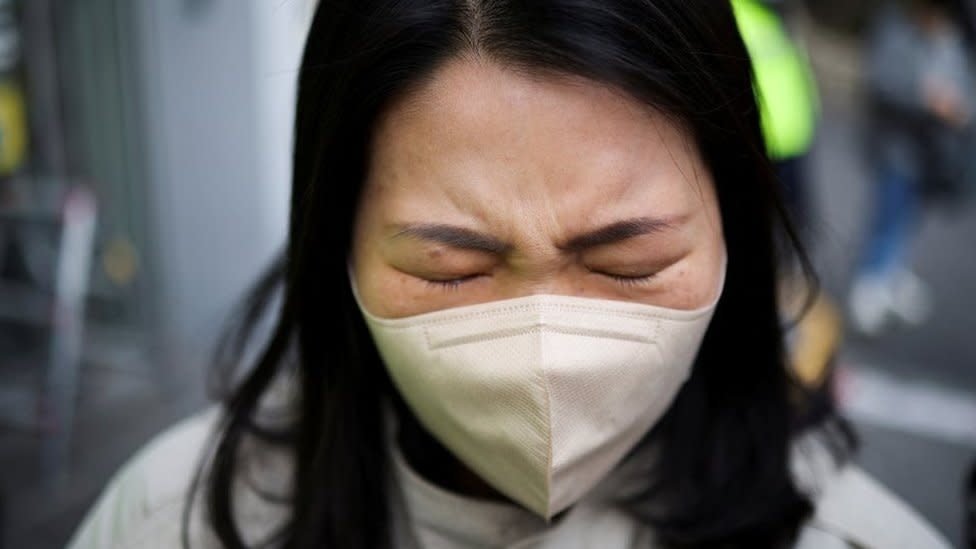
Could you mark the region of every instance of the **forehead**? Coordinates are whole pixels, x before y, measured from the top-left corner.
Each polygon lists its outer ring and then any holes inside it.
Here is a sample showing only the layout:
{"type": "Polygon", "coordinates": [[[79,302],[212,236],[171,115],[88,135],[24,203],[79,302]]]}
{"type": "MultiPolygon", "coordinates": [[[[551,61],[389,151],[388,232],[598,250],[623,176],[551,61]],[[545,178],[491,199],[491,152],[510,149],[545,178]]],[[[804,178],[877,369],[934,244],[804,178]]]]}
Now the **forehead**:
{"type": "Polygon", "coordinates": [[[418,122],[432,114],[439,114],[460,125],[467,123],[482,123],[486,115],[507,119],[531,115],[520,129],[547,123],[560,126],[597,117],[605,121],[593,130],[605,129],[612,126],[619,128],[621,123],[630,122],[634,128],[655,118],[657,112],[647,105],[606,84],[572,75],[547,72],[530,73],[514,69],[485,58],[460,57],[447,62],[412,92],[406,95],[396,111],[401,120],[412,117],[418,122]]]}
{"type": "Polygon", "coordinates": [[[700,175],[698,156],[686,133],[662,113],[610,86],[577,77],[548,75],[531,77],[485,59],[458,58],[447,63],[422,84],[391,107],[378,122],[371,153],[371,186],[396,190],[403,200],[406,190],[414,199],[438,202],[438,197],[481,218],[488,214],[476,205],[518,197],[521,204],[559,209],[566,208],[577,215],[597,198],[604,204],[611,201],[625,202],[639,194],[643,200],[676,201],[693,190],[688,183],[700,175]]]}

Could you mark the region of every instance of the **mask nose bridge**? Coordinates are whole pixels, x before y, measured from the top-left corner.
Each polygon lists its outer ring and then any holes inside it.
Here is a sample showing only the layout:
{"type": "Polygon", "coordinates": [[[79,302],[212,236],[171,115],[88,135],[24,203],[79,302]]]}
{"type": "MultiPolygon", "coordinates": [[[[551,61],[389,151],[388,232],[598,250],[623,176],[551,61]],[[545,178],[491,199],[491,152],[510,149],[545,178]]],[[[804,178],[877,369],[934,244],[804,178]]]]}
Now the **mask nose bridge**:
{"type": "Polygon", "coordinates": [[[540,332],[546,327],[547,323],[544,313],[536,308],[525,307],[508,310],[493,311],[429,325],[424,327],[425,337],[429,348],[433,350],[467,344],[520,336],[540,332]]]}
{"type": "Polygon", "coordinates": [[[561,306],[555,303],[545,303],[534,306],[494,311],[465,318],[458,318],[451,321],[429,325],[424,328],[428,348],[432,350],[466,344],[518,336],[535,333],[541,336],[546,333],[557,333],[647,343],[657,342],[661,319],[620,314],[612,311],[590,310],[561,306]]]}

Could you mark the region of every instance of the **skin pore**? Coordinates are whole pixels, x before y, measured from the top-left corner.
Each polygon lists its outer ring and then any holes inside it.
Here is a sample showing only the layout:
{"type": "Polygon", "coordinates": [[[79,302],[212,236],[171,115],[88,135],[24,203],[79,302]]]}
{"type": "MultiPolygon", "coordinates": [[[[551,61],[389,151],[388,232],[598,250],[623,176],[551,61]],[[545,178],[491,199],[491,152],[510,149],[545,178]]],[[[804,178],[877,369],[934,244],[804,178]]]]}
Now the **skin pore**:
{"type": "MultiPolygon", "coordinates": [[[[717,199],[710,174],[687,133],[660,113],[615,89],[577,77],[528,77],[482,57],[461,56],[446,63],[422,85],[390,107],[378,121],[372,141],[367,177],[357,212],[350,259],[363,307],[378,317],[398,318],[447,308],[542,293],[631,301],[678,309],[703,308],[716,297],[726,251],[717,199]]],[[[429,480],[473,496],[500,497],[494,490],[457,462],[452,470],[429,480]]]]}

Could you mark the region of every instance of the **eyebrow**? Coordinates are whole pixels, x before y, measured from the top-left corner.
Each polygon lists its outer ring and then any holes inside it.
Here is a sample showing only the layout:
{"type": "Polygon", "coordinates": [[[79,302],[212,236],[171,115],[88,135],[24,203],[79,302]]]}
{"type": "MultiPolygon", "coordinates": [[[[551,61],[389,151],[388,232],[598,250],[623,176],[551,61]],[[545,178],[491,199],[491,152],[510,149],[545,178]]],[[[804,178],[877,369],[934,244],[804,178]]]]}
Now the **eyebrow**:
{"type": "Polygon", "coordinates": [[[397,224],[398,231],[393,234],[393,238],[410,237],[418,239],[438,242],[455,248],[479,251],[500,255],[508,252],[513,246],[490,235],[485,234],[466,228],[444,224],[423,223],[397,224]]]}
{"type": "Polygon", "coordinates": [[[564,244],[559,245],[559,248],[565,251],[578,251],[614,243],[638,236],[663,232],[676,229],[678,221],[673,218],[657,218],[639,217],[626,220],[618,221],[597,229],[574,237],[564,244]]]}
{"type": "MultiPolygon", "coordinates": [[[[397,231],[393,234],[393,238],[409,237],[441,243],[459,249],[472,250],[501,255],[512,250],[512,245],[493,236],[462,227],[444,224],[430,223],[395,224],[397,231]]],[[[616,222],[586,233],[575,236],[564,243],[558,245],[559,249],[569,252],[575,252],[615,243],[638,236],[663,232],[675,229],[677,225],[677,218],[657,218],[639,217],[616,222]]]]}

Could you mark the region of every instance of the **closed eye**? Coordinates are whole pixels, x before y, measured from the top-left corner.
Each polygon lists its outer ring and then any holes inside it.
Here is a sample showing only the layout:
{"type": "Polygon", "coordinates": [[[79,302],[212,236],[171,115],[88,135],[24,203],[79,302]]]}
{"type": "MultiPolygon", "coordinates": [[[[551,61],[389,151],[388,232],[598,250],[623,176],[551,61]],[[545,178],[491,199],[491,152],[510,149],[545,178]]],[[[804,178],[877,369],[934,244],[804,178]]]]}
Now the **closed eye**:
{"type": "Polygon", "coordinates": [[[631,275],[622,275],[611,273],[592,271],[609,278],[622,285],[627,286],[636,286],[649,283],[653,279],[656,277],[656,273],[652,273],[647,275],[639,275],[635,276],[631,275]]]}
{"type": "MultiPolygon", "coordinates": [[[[592,272],[606,277],[623,286],[638,286],[649,283],[656,277],[656,273],[644,275],[623,275],[605,272],[591,271],[592,272]]],[[[462,285],[483,275],[479,274],[475,274],[451,279],[438,280],[426,279],[422,279],[427,286],[440,290],[455,291],[459,289],[462,285]]]]}
{"type": "Polygon", "coordinates": [[[422,279],[427,286],[442,290],[457,290],[461,285],[483,275],[477,274],[451,279],[438,280],[422,279]]]}

